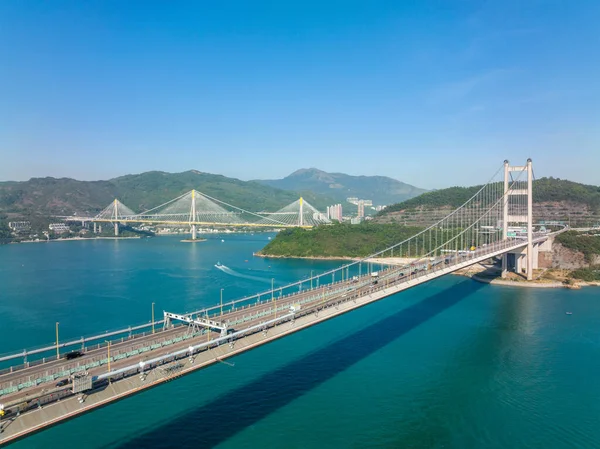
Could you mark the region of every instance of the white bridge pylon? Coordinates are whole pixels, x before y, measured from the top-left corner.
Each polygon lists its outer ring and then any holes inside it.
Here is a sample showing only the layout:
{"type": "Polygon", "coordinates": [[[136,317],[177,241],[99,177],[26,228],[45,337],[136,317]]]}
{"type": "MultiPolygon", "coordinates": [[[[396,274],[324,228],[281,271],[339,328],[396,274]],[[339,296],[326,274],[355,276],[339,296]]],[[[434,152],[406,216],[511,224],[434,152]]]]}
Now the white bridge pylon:
{"type": "Polygon", "coordinates": [[[272,213],[260,213],[265,217],[257,223],[268,225],[274,223],[281,223],[290,226],[311,227],[332,222],[326,216],[320,212],[301,197],[301,198],[276,212],[272,213]]]}
{"type": "Polygon", "coordinates": [[[192,234],[192,239],[196,238],[197,226],[267,227],[272,228],[302,227],[307,228],[331,222],[328,218],[302,198],[275,212],[251,212],[224,202],[195,190],[191,190],[176,198],[153,208],[137,214],[116,199],[100,213],[90,220],[96,222],[110,222],[115,224],[115,233],[118,234],[118,223],[141,223],[175,225],[190,225],[192,234]]]}
{"type": "Polygon", "coordinates": [[[125,220],[130,217],[135,215],[135,212],[117,199],[116,199],[111,203],[99,213],[94,218],[107,220],[112,221],[116,221],[125,220]]]}

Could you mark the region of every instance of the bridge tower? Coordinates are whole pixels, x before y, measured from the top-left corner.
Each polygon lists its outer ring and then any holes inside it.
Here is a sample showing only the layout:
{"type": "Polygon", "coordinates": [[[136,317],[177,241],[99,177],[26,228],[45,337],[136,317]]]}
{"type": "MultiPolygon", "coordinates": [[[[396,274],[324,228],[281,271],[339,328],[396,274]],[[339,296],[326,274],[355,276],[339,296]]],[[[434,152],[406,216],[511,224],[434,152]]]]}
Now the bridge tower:
{"type": "MultiPolygon", "coordinates": [[[[503,230],[503,239],[507,239],[509,236],[508,228],[510,223],[525,224],[527,228],[526,268],[527,280],[533,280],[534,259],[533,240],[533,218],[532,209],[533,205],[532,188],[533,176],[532,161],[529,157],[525,166],[511,166],[508,160],[504,160],[504,197],[502,226],[503,230]],[[509,188],[510,174],[513,172],[526,173],[526,181],[521,181],[519,187],[526,182],[526,188],[509,188]],[[511,197],[516,197],[512,202],[511,197]],[[524,198],[526,196],[526,206],[524,198]]],[[[502,277],[506,277],[507,274],[508,254],[502,255],[502,277]]]]}
{"type": "Polygon", "coordinates": [[[193,222],[196,222],[196,203],[195,198],[196,194],[195,190],[191,190],[191,203],[190,218],[191,226],[192,240],[196,240],[197,238],[197,228],[195,223],[193,222]]]}
{"type": "MultiPolygon", "coordinates": [[[[114,215],[115,219],[118,218],[118,201],[119,200],[115,199],[113,205],[114,203],[114,215]]],[[[119,224],[116,220],[114,223],[114,235],[117,236],[119,235],[119,224]]]]}
{"type": "Polygon", "coordinates": [[[300,197],[299,202],[299,226],[303,226],[304,221],[303,218],[303,199],[304,198],[300,197]]]}

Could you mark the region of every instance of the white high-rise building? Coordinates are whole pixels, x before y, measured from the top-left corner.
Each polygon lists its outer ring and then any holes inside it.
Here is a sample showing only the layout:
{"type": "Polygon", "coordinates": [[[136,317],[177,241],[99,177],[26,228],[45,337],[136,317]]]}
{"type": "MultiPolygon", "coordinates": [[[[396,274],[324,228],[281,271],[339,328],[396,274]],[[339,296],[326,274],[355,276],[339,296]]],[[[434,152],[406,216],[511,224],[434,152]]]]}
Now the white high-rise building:
{"type": "Polygon", "coordinates": [[[359,200],[361,201],[358,201],[358,210],[357,217],[359,218],[363,218],[364,216],[364,209],[365,203],[363,200],[359,200]]]}
{"type": "Polygon", "coordinates": [[[327,207],[327,217],[331,220],[336,220],[341,222],[342,220],[342,206],[341,204],[338,204],[327,207]]]}

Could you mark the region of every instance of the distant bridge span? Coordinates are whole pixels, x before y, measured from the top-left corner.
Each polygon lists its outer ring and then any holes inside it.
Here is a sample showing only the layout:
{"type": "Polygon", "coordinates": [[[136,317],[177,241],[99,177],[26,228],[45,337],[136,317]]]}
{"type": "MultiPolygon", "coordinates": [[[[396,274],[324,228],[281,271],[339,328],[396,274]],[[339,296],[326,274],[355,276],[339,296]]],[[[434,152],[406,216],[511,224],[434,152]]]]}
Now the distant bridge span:
{"type": "Polygon", "coordinates": [[[61,217],[67,221],[78,221],[98,223],[109,223],[114,225],[115,235],[119,234],[119,224],[149,224],[173,226],[191,226],[192,239],[196,239],[198,226],[223,227],[278,228],[309,228],[322,224],[330,223],[329,219],[302,198],[273,213],[263,212],[251,212],[216,199],[195,190],[191,191],[152,209],[137,214],[128,207],[116,199],[98,214],[93,217],[81,217],[75,216],[61,217]]]}

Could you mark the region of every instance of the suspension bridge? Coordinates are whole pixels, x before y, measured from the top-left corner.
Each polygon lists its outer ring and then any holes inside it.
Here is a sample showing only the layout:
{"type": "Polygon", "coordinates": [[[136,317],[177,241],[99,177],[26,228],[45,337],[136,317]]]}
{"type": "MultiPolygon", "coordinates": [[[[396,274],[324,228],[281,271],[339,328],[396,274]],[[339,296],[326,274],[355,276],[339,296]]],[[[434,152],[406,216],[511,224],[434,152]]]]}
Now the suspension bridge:
{"type": "MultiPolygon", "coordinates": [[[[8,366],[0,371],[0,401],[4,416],[1,422],[0,444],[7,442],[184,374],[217,363],[223,363],[229,357],[357,308],[491,258],[501,257],[503,276],[511,260],[515,268],[524,271],[531,280],[536,266],[536,251],[558,232],[536,232],[532,222],[532,163],[529,159],[524,166],[511,166],[507,161],[475,195],[444,218],[413,236],[364,258],[281,287],[271,289],[185,314],[164,311],[161,320],[86,338],[62,342],[57,341],[55,345],[0,356],[0,362],[8,366]],[[382,259],[403,258],[405,263],[380,265],[376,271],[372,262],[374,258],[382,259]],[[77,351],[78,358],[64,357],[67,348],[77,351]]],[[[183,212],[175,207],[162,214],[161,220],[170,213],[177,218],[183,212]]],[[[123,214],[110,218],[126,219],[130,211],[122,208],[123,214]]],[[[153,214],[143,215],[152,221],[153,214]]]]}
{"type": "Polygon", "coordinates": [[[96,231],[96,223],[111,223],[114,227],[115,236],[119,234],[119,224],[146,224],[172,226],[190,226],[193,241],[197,239],[197,231],[199,226],[213,227],[234,227],[287,228],[294,227],[309,228],[322,224],[330,223],[329,219],[301,197],[297,200],[275,212],[251,212],[222,201],[195,190],[191,190],[165,203],[140,213],[136,213],[117,199],[110,204],[94,217],[61,217],[68,221],[92,222],[96,231]]]}

